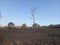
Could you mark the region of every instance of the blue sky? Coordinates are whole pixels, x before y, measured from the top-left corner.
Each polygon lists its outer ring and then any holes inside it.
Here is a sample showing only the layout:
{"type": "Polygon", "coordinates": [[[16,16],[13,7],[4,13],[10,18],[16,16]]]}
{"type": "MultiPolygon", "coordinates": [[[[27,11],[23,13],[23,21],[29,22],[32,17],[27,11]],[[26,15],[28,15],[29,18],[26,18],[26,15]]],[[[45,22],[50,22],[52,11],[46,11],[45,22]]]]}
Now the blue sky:
{"type": "Polygon", "coordinates": [[[31,20],[32,14],[31,9],[36,8],[37,11],[36,12],[37,16],[36,14],[36,23],[40,24],[41,25],[57,24],[60,24],[60,0],[0,0],[0,10],[2,17],[0,20],[0,25],[6,25],[10,22],[13,22],[17,25],[22,25],[20,24],[26,23],[28,25],[32,25],[32,18],[31,20]]]}

